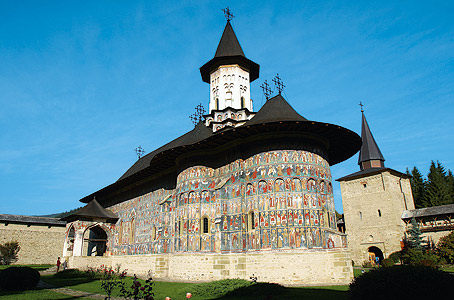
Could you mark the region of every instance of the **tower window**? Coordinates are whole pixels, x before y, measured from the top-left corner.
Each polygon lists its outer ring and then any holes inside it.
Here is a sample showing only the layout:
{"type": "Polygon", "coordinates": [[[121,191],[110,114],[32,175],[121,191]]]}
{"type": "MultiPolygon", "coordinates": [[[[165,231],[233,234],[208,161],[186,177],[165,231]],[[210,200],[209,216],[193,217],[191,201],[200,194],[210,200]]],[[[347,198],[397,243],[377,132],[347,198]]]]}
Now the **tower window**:
{"type": "Polygon", "coordinates": [[[205,217],[202,219],[203,223],[203,231],[201,232],[205,233],[209,233],[209,221],[207,217],[205,217]]]}
{"type": "Polygon", "coordinates": [[[382,210],[378,209],[378,214],[380,218],[381,216],[381,211],[382,210]]]}
{"type": "Polygon", "coordinates": [[[245,100],[243,96],[241,98],[241,108],[245,108],[245,100]]]}
{"type": "Polygon", "coordinates": [[[218,110],[219,110],[219,98],[216,98],[215,101],[215,109],[218,110]]]}

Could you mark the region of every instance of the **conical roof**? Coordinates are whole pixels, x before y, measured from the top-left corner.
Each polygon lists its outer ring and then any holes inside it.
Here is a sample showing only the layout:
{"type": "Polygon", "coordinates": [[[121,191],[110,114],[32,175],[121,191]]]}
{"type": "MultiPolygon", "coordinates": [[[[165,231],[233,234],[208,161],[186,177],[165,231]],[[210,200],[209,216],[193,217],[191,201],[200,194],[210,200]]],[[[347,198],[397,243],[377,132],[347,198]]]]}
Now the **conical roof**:
{"type": "Polygon", "coordinates": [[[229,21],[228,20],[215,54],[214,58],[201,67],[200,70],[203,81],[209,83],[210,81],[210,74],[220,66],[222,65],[237,64],[249,71],[250,77],[250,83],[259,77],[259,65],[247,58],[246,57],[242,49],[234,31],[229,21]]]}
{"type": "Polygon", "coordinates": [[[374,160],[378,160],[385,161],[384,157],[379,148],[371,132],[365,116],[363,111],[362,116],[362,129],[361,133],[362,145],[359,153],[358,164],[360,165],[362,162],[374,160]]]}
{"type": "Polygon", "coordinates": [[[77,220],[85,220],[102,219],[106,219],[106,222],[115,223],[119,218],[111,211],[104,208],[99,204],[94,197],[89,203],[72,214],[65,217],[61,218],[61,220],[71,222],[77,220]]]}
{"type": "Polygon", "coordinates": [[[223,33],[215,54],[215,57],[237,56],[241,56],[245,57],[244,53],[236,36],[230,22],[227,22],[223,33]]]}

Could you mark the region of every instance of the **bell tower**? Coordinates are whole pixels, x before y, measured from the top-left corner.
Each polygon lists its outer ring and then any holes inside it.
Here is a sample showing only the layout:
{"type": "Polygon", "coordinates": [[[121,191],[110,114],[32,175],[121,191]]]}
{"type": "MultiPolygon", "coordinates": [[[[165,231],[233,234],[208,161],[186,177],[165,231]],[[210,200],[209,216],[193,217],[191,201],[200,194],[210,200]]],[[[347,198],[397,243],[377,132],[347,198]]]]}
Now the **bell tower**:
{"type": "Polygon", "coordinates": [[[226,13],[227,23],[216,51],[214,58],[200,68],[202,80],[210,84],[210,92],[209,113],[206,117],[206,125],[212,127],[214,132],[227,126],[239,126],[249,119],[253,117],[253,102],[250,96],[250,83],[259,77],[259,65],[247,58],[242,49],[230,22],[233,17],[228,8],[223,12],[226,13]]]}

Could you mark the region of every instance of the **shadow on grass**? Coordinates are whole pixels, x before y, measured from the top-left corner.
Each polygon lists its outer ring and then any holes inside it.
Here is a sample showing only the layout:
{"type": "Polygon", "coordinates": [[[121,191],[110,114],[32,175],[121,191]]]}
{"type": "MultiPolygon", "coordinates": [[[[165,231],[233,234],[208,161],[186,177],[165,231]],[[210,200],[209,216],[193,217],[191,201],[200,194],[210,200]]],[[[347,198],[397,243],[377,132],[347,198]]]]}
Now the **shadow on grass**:
{"type": "Polygon", "coordinates": [[[254,299],[261,300],[295,299],[315,299],[319,300],[332,299],[349,299],[349,291],[344,287],[299,287],[284,287],[277,284],[265,283],[257,283],[257,284],[237,289],[221,297],[213,298],[217,300],[250,300],[254,299]]]}
{"type": "Polygon", "coordinates": [[[41,275],[41,280],[46,283],[56,287],[69,287],[91,282],[95,281],[99,280],[98,279],[86,276],[85,276],[66,278],[57,277],[53,275],[43,275],[42,277],[41,275]]]}

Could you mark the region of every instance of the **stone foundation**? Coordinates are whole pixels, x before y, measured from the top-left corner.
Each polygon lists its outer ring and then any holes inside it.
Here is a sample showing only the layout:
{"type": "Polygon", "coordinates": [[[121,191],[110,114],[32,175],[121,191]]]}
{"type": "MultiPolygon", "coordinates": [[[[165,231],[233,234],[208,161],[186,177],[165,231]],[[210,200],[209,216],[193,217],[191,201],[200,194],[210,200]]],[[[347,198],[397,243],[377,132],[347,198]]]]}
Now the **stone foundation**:
{"type": "Polygon", "coordinates": [[[121,270],[127,269],[129,275],[136,274],[140,276],[145,276],[149,270],[155,280],[201,282],[232,278],[237,278],[249,280],[253,274],[258,277],[258,281],[278,283],[284,285],[345,285],[350,283],[353,278],[350,251],[343,249],[332,249],[330,250],[305,251],[288,253],[282,252],[264,252],[252,254],[205,254],[201,253],[175,254],[159,254],[124,256],[111,256],[95,257],[73,256],[68,258],[68,266],[72,268],[85,269],[89,266],[96,267],[103,265],[114,268],[119,264],[121,270]]]}

